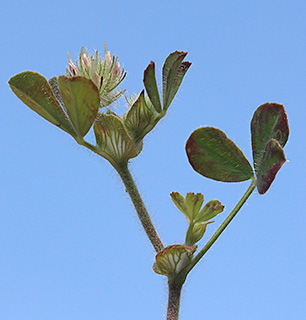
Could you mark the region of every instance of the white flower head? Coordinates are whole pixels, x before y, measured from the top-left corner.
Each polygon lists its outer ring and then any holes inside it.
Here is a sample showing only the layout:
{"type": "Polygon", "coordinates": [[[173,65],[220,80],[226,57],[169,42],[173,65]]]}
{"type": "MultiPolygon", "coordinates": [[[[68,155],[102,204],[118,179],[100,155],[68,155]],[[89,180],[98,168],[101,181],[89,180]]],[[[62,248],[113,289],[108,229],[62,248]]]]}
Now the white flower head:
{"type": "Polygon", "coordinates": [[[78,61],[74,64],[72,61],[70,53],[68,53],[68,63],[69,67],[66,67],[67,76],[70,77],[82,76],[91,79],[98,89],[100,94],[100,106],[105,107],[109,105],[119,98],[126,90],[120,91],[117,89],[118,85],[122,82],[126,75],[126,73],[118,61],[118,57],[112,56],[110,52],[105,45],[104,59],[99,55],[98,51],[90,55],[87,47],[82,47],[80,52],[78,61]]]}

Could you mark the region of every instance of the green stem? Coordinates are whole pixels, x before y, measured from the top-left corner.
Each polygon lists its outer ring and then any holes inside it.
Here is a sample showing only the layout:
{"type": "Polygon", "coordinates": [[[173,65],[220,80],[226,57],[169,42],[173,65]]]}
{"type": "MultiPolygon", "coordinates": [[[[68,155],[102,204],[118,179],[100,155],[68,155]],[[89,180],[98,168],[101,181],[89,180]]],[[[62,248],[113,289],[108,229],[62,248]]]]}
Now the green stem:
{"type": "Polygon", "coordinates": [[[182,285],[178,285],[175,283],[171,281],[168,282],[169,292],[168,305],[167,312],[167,316],[166,320],[178,320],[179,318],[179,314],[180,300],[182,285]]]}
{"type": "Polygon", "coordinates": [[[251,184],[245,193],[232,211],[229,215],[214,234],[203,248],[193,259],[186,269],[182,269],[181,274],[178,274],[178,278],[183,277],[183,279],[185,279],[187,275],[199,261],[211,247],[219,237],[233,219],[254,190],[256,186],[256,180],[254,177],[251,184]]]}
{"type": "Polygon", "coordinates": [[[136,185],[130,172],[127,163],[124,163],[119,166],[115,168],[119,174],[126,188],[126,190],[129,194],[143,227],[149,238],[156,252],[162,251],[164,247],[151,220],[150,216],[143,202],[136,185]]]}

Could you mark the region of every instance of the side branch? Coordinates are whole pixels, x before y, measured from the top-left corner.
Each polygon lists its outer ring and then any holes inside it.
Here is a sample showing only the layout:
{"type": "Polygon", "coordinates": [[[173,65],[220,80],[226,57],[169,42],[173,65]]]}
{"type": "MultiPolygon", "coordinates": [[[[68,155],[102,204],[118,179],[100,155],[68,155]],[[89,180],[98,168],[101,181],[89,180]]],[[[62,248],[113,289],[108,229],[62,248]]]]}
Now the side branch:
{"type": "Polygon", "coordinates": [[[176,280],[177,283],[183,283],[185,280],[188,274],[195,266],[211,247],[216,241],[230,223],[233,219],[254,190],[256,186],[256,180],[254,177],[251,184],[245,193],[232,211],[229,215],[224,221],[218,229],[203,248],[202,249],[192,260],[190,264],[177,275],[176,280]]]}

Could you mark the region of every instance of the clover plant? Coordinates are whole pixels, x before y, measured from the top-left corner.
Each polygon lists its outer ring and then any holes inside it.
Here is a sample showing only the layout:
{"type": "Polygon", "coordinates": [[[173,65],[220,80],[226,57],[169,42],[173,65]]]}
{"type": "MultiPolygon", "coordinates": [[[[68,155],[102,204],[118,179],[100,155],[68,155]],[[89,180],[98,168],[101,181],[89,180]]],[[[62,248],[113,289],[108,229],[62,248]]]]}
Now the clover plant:
{"type": "Polygon", "coordinates": [[[210,200],[204,204],[204,196],[200,193],[188,193],[184,196],[176,192],[171,193],[171,198],[176,206],[184,215],[188,223],[185,239],[185,243],[164,246],[154,226],[129,169],[129,162],[141,153],[145,137],[167,113],[169,107],[179,88],[186,73],[192,64],[185,60],[186,52],[175,51],[166,58],[162,71],[162,89],[158,88],[155,73],[155,64],[152,60],[145,70],[143,80],[144,88],[136,98],[126,97],[127,108],[122,118],[111,110],[112,104],[126,92],[117,88],[127,75],[117,59],[105,46],[103,58],[96,52],[90,55],[87,48],[83,48],[76,63],[72,62],[70,55],[66,74],[48,80],[38,73],[27,71],[17,74],[9,80],[9,85],[18,98],[34,111],[51,123],[72,136],[77,143],[109,161],[121,178],[129,194],[142,225],[156,252],[156,256],[153,271],[168,278],[169,294],[167,320],[177,320],[179,316],[180,295],[182,287],[188,274],[218,238],[256,188],[260,194],[266,193],[279,170],[286,160],[283,149],[287,141],[289,133],[287,117],[284,107],[277,103],[266,103],[257,108],[250,123],[253,157],[253,168],[239,147],[226,136],[224,132],[214,127],[203,127],[194,131],[187,140],[186,151],[188,159],[193,169],[206,178],[224,182],[238,182],[250,180],[250,186],[237,204],[224,220],[212,237],[200,249],[198,244],[215,216],[223,213],[224,207],[219,200],[210,200]],[[94,132],[96,144],[90,143],[84,139],[92,127],[94,132]]]}

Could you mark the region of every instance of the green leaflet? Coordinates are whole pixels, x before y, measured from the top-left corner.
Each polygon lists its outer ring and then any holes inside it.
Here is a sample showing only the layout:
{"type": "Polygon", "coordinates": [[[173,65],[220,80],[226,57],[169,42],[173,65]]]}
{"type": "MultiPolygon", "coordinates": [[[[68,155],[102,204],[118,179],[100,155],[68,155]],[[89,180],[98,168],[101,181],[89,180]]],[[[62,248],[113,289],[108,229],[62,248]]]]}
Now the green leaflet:
{"type": "Polygon", "coordinates": [[[213,218],[223,211],[224,210],[224,206],[222,205],[220,201],[216,200],[210,200],[199,213],[197,218],[197,222],[205,222],[213,218]]]}
{"type": "Polygon", "coordinates": [[[189,194],[188,192],[185,198],[185,201],[188,211],[191,222],[192,221],[196,219],[199,212],[204,201],[204,196],[201,194],[200,193],[196,194],[190,192],[189,194]]]}
{"type": "Polygon", "coordinates": [[[186,145],[186,150],[189,161],[195,171],[206,177],[219,181],[228,182],[238,182],[250,179],[253,177],[253,171],[248,161],[242,152],[221,130],[211,127],[203,127],[193,132],[189,138],[186,145]]]}
{"type": "Polygon", "coordinates": [[[149,97],[152,103],[152,104],[157,112],[160,113],[162,110],[159,93],[158,91],[155,74],[155,64],[152,60],[151,62],[148,66],[144,72],[144,77],[143,82],[149,97]]]}
{"type": "Polygon", "coordinates": [[[98,89],[95,85],[91,80],[84,77],[75,77],[69,78],[65,76],[59,76],[58,79],[58,84],[61,96],[65,105],[66,111],[68,115],[70,120],[79,136],[83,138],[87,133],[91,127],[97,115],[100,103],[99,93],[98,89]]]}
{"type": "Polygon", "coordinates": [[[16,75],[9,80],[9,84],[11,88],[16,95],[21,100],[34,111],[47,120],[70,134],[75,137],[78,136],[68,119],[60,104],[57,100],[47,80],[41,75],[37,73],[31,71],[27,71],[16,75]]]}

